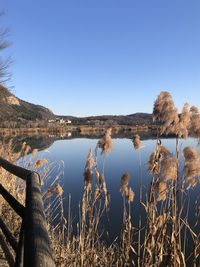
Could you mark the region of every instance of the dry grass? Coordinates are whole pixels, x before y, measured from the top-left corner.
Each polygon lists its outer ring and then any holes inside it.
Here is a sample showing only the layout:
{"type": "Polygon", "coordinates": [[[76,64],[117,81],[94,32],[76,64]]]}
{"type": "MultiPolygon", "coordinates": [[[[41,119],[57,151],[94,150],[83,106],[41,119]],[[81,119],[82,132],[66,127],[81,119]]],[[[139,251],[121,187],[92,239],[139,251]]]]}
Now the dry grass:
{"type": "MultiPolygon", "coordinates": [[[[24,187],[21,186],[17,178],[2,168],[0,168],[0,182],[3,187],[11,194],[21,203],[24,204],[25,200],[24,187]]],[[[19,236],[20,229],[21,223],[21,218],[14,212],[13,211],[9,205],[4,199],[1,195],[0,197],[0,215],[4,222],[14,235],[17,239],[19,236]]],[[[25,144],[23,146],[21,150],[17,153],[13,153],[15,144],[11,141],[10,142],[6,144],[7,143],[0,142],[0,156],[6,159],[11,162],[16,163],[16,161],[27,153],[28,149],[25,144]]],[[[14,252],[10,246],[8,245],[11,254],[14,256],[14,252]]],[[[1,238],[5,241],[4,235],[1,234],[1,230],[0,229],[1,238]]]]}
{"type": "Polygon", "coordinates": [[[112,148],[112,141],[111,134],[112,130],[110,127],[106,132],[101,140],[100,139],[98,143],[100,150],[101,148],[102,154],[105,154],[109,152],[112,148]]]}
{"type": "MultiPolygon", "coordinates": [[[[142,204],[145,208],[147,220],[145,224],[139,220],[138,228],[133,228],[133,220],[137,219],[132,216],[131,207],[135,194],[129,185],[130,177],[128,173],[124,173],[121,178],[120,189],[123,199],[123,212],[121,232],[114,242],[110,245],[104,242],[102,228],[102,217],[108,210],[109,202],[105,199],[108,193],[104,173],[104,165],[102,172],[99,172],[98,167],[97,151],[95,151],[95,159],[93,159],[91,149],[89,152],[84,172],[85,181],[83,195],[80,207],[79,216],[79,222],[77,226],[77,235],[73,234],[71,220],[66,221],[66,229],[71,229],[68,234],[66,230],[65,240],[69,240],[61,247],[56,257],[58,266],[143,266],[190,266],[198,266],[199,248],[199,237],[195,227],[189,224],[188,216],[185,212],[186,203],[180,192],[181,188],[184,187],[182,194],[188,194],[188,188],[183,186],[187,181],[187,176],[185,173],[185,169],[188,164],[188,160],[191,161],[199,159],[199,155],[194,149],[186,148],[183,152],[185,156],[184,171],[184,175],[183,180],[179,179],[179,159],[166,148],[165,148],[158,139],[155,150],[152,154],[150,160],[149,168],[152,174],[151,186],[147,194],[146,202],[143,200],[142,204]],[[186,255],[187,239],[189,235],[192,240],[190,250],[192,251],[190,256],[186,255]]],[[[99,142],[96,148],[99,149],[99,142]]],[[[192,185],[197,186],[197,182],[192,185]]],[[[55,234],[54,241],[57,239],[55,234]]]]}
{"type": "MultiPolygon", "coordinates": [[[[132,189],[129,185],[130,177],[128,173],[123,174],[119,183],[119,190],[122,194],[123,204],[123,215],[120,219],[122,224],[121,231],[111,245],[104,241],[105,234],[104,221],[109,214],[110,196],[107,186],[104,168],[104,162],[108,153],[112,147],[111,129],[109,129],[98,143],[94,152],[90,148],[83,173],[84,184],[82,197],[80,202],[78,222],[74,225],[71,209],[71,195],[68,200],[68,215],[64,214],[64,203],[62,183],[63,171],[63,163],[53,164],[37,157],[37,150],[32,151],[32,158],[25,162],[25,166],[31,166],[41,173],[45,189],[44,198],[46,212],[55,260],[57,266],[81,267],[96,266],[116,266],[120,267],[129,266],[155,267],[170,266],[180,267],[185,266],[198,266],[200,254],[200,238],[198,229],[200,212],[199,205],[199,199],[196,199],[195,221],[192,225],[189,215],[191,191],[199,184],[200,170],[200,154],[193,148],[187,147],[182,151],[178,141],[180,137],[187,138],[189,131],[194,136],[198,136],[199,110],[193,106],[189,111],[189,104],[185,104],[180,117],[169,92],[162,92],[155,103],[153,112],[155,120],[160,122],[158,129],[158,137],[155,148],[149,159],[149,171],[150,187],[144,192],[141,178],[140,188],[132,189]],[[174,133],[178,139],[175,144],[176,150],[174,154],[161,144],[160,137],[163,133],[174,133]],[[139,214],[132,212],[132,204],[136,201],[140,202],[139,214]],[[99,169],[98,161],[102,158],[102,169],[99,169]],[[139,200],[135,199],[136,189],[139,194],[139,200]],[[184,156],[184,161],[181,165],[180,154],[184,156]],[[56,179],[52,179],[52,173],[57,173],[56,179]],[[145,213],[143,221],[141,217],[141,210],[145,213]]],[[[22,147],[21,152],[13,157],[12,149],[12,143],[9,143],[9,150],[1,145],[0,155],[13,162],[22,156],[26,155],[32,150],[25,143],[22,147]]],[[[16,197],[19,192],[15,183],[10,185],[6,179],[3,182],[16,197]]],[[[142,148],[140,138],[137,134],[133,140],[136,149],[142,148]]],[[[9,221],[12,217],[11,213],[7,212],[9,221]]]]}
{"type": "Polygon", "coordinates": [[[141,148],[141,143],[140,136],[137,134],[133,136],[133,144],[135,149],[137,150],[141,148]]]}

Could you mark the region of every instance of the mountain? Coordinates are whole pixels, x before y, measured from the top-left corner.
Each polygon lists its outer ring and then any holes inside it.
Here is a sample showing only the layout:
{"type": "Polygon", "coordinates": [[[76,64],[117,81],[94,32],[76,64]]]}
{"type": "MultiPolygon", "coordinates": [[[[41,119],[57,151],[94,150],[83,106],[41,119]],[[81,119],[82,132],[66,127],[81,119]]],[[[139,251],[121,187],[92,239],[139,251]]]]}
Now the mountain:
{"type": "Polygon", "coordinates": [[[30,121],[41,120],[51,119],[55,118],[55,116],[49,109],[42,106],[33,104],[22,100],[18,98],[13,94],[6,88],[4,86],[0,85],[0,121],[17,121],[32,120],[30,121]]]}
{"type": "Polygon", "coordinates": [[[112,124],[125,125],[149,125],[153,123],[152,114],[144,113],[134,113],[136,114],[124,115],[107,115],[93,116],[83,117],[63,116],[55,116],[61,118],[62,118],[65,120],[70,120],[77,123],[84,124],[91,124],[91,125],[96,123],[98,124],[99,122],[112,124]]]}
{"type": "Polygon", "coordinates": [[[92,125],[108,125],[106,124],[112,125],[116,124],[121,125],[148,125],[152,124],[152,114],[144,113],[138,113],[127,115],[110,115],[94,116],[82,117],[66,116],[54,115],[48,108],[38,105],[33,104],[22,100],[13,94],[6,88],[0,85],[0,122],[14,121],[24,125],[29,121],[37,121],[53,119],[54,120],[57,118],[62,118],[65,120],[70,120],[73,124],[92,125]]]}

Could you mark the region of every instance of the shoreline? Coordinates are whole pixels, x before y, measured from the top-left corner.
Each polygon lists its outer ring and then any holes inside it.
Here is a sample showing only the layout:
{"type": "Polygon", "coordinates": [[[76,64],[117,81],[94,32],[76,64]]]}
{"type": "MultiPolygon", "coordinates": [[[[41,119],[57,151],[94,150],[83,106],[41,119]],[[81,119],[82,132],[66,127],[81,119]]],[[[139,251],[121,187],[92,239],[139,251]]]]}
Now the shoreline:
{"type": "Polygon", "coordinates": [[[158,126],[154,125],[102,125],[98,126],[84,125],[69,125],[71,126],[51,127],[43,127],[45,128],[38,127],[24,128],[26,127],[20,128],[0,128],[0,134],[1,136],[5,136],[38,135],[67,135],[69,136],[73,134],[84,135],[88,136],[93,135],[91,136],[102,135],[105,131],[106,129],[111,128],[112,128],[112,135],[125,134],[134,134],[142,132],[143,133],[148,133],[156,132],[158,126]]]}

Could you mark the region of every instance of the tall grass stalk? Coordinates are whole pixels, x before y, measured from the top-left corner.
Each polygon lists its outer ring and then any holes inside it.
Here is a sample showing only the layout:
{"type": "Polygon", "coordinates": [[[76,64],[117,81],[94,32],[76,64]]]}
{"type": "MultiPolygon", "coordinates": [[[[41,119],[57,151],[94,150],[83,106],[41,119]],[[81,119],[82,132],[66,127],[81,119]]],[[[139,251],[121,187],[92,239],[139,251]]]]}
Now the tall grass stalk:
{"type": "MultiPolygon", "coordinates": [[[[83,193],[79,204],[77,217],[73,217],[71,206],[72,199],[70,194],[68,200],[68,214],[66,215],[64,209],[66,198],[62,188],[62,182],[64,165],[61,161],[57,166],[51,162],[47,162],[37,157],[37,151],[32,152],[32,158],[28,158],[32,149],[24,143],[20,152],[13,154],[13,143],[11,142],[5,146],[0,144],[0,155],[13,162],[21,158],[28,159],[20,163],[40,172],[43,181],[44,199],[49,230],[51,237],[56,265],[62,267],[66,266],[73,267],[77,266],[82,267],[90,266],[121,267],[135,266],[152,267],[172,266],[176,267],[189,266],[199,266],[200,249],[199,220],[199,199],[196,200],[195,220],[193,224],[189,217],[192,199],[190,199],[191,191],[195,189],[199,182],[200,172],[200,154],[193,147],[180,148],[180,138],[187,138],[189,133],[195,137],[200,136],[200,117],[199,110],[195,107],[189,109],[189,105],[185,104],[182,113],[178,113],[171,96],[168,92],[162,92],[155,102],[153,113],[154,119],[157,124],[158,132],[155,148],[149,159],[149,187],[145,189],[142,177],[142,164],[141,151],[139,150],[139,158],[140,176],[133,179],[139,179],[139,189],[133,188],[138,191],[139,199],[139,211],[137,215],[134,209],[134,199],[135,195],[129,183],[131,183],[130,177],[126,172],[121,176],[120,191],[122,195],[122,217],[118,216],[122,226],[120,231],[112,243],[106,242],[106,227],[105,222],[108,215],[111,201],[107,181],[105,163],[112,146],[111,130],[109,128],[97,144],[94,153],[90,148],[83,173],[83,193]],[[169,151],[161,142],[162,134],[172,134],[176,136],[175,152],[169,151]],[[145,210],[145,215],[142,219],[142,206],[145,210]],[[184,157],[183,164],[180,164],[182,154],[184,157]],[[103,168],[99,168],[101,159],[103,168]],[[136,223],[138,219],[137,228],[136,223]]],[[[9,176],[0,169],[1,181],[9,190],[23,202],[22,193],[24,188],[11,180],[9,176]]],[[[4,203],[2,210],[7,222],[13,227],[14,216],[4,203]]],[[[141,146],[140,138],[137,134],[134,138],[135,149],[141,146]]],[[[14,231],[19,231],[15,224],[14,231]]]]}

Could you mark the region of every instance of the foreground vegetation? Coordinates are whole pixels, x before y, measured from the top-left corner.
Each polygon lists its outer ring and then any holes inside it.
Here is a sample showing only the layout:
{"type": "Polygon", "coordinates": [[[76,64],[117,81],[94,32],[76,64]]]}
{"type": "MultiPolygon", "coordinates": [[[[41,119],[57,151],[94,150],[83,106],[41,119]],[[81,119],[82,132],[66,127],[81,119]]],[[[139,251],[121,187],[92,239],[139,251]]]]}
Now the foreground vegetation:
{"type": "MultiPolygon", "coordinates": [[[[157,139],[156,146],[149,160],[149,172],[150,186],[145,191],[142,180],[142,175],[138,178],[140,182],[140,188],[131,188],[129,184],[129,173],[122,174],[119,189],[122,196],[123,206],[123,217],[118,219],[122,222],[121,232],[111,244],[104,241],[105,231],[103,222],[105,215],[109,216],[110,196],[108,191],[104,169],[104,163],[100,170],[99,165],[99,160],[102,156],[105,163],[106,156],[112,148],[111,128],[107,130],[104,136],[98,142],[95,151],[90,150],[88,156],[84,171],[84,185],[82,198],[79,207],[79,219],[77,225],[73,224],[73,215],[70,209],[71,203],[71,197],[69,196],[68,215],[64,214],[63,190],[58,180],[63,174],[62,162],[57,164],[36,158],[37,150],[32,150],[32,157],[28,157],[25,161],[21,160],[21,164],[25,164],[25,167],[33,168],[41,173],[42,180],[45,185],[44,200],[54,256],[57,266],[163,266],[199,266],[200,248],[199,219],[199,199],[195,200],[196,206],[194,220],[190,220],[189,215],[191,190],[199,186],[200,168],[200,155],[194,147],[186,147],[183,151],[179,143],[179,138],[187,138],[189,133],[197,139],[200,135],[200,114],[198,109],[185,104],[182,113],[178,114],[170,94],[166,92],[161,92],[154,104],[153,114],[155,121],[160,123],[157,129],[157,139]],[[163,133],[176,135],[175,155],[161,144],[160,137],[163,133]],[[134,218],[131,207],[135,197],[135,190],[139,191],[140,212],[138,218],[134,218]],[[55,179],[51,178],[53,173],[57,174],[55,179]],[[184,162],[181,162],[181,155],[184,155],[184,162]],[[138,222],[137,227],[133,226],[134,221],[138,222]],[[144,219],[140,218],[142,213],[145,213],[144,219]]],[[[1,144],[1,156],[13,162],[30,153],[31,149],[28,145],[24,144],[20,152],[16,155],[12,154],[13,144],[5,147],[1,144]]],[[[11,179],[1,172],[1,181],[10,192],[23,202],[23,186],[16,181],[10,183],[11,179]]],[[[10,219],[17,220],[12,213],[7,211],[8,207],[2,203],[2,212],[13,230],[18,233],[17,221],[13,226],[10,219]]],[[[139,159],[141,159],[140,150],[142,145],[139,135],[133,135],[133,146],[138,152],[139,159]]]]}

